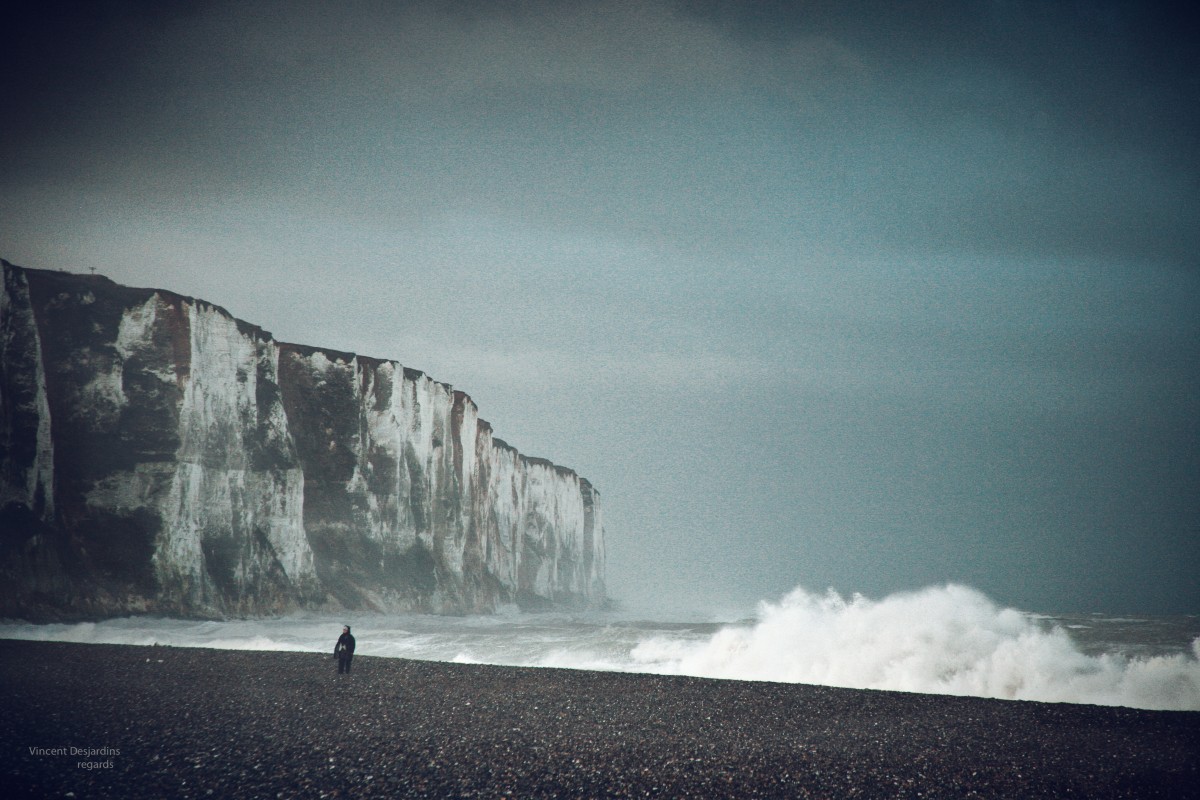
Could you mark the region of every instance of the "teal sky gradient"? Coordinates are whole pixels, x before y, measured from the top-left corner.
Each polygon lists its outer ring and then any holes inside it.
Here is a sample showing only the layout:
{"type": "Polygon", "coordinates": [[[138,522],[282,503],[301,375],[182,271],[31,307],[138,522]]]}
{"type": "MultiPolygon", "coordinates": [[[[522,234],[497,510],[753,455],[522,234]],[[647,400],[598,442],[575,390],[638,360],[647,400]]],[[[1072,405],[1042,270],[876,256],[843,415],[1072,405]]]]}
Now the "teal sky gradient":
{"type": "Polygon", "coordinates": [[[876,595],[950,581],[972,584],[1004,603],[1035,611],[1200,613],[1200,38],[1193,22],[1153,3],[744,3],[575,3],[236,2],[40,4],[3,13],[12,45],[0,78],[7,108],[0,134],[0,256],[23,266],[100,272],[120,282],[202,296],[286,340],[395,359],[470,393],[499,436],[525,452],[576,468],[602,491],[609,541],[611,594],[629,604],[740,609],[800,586],[876,595]]]}

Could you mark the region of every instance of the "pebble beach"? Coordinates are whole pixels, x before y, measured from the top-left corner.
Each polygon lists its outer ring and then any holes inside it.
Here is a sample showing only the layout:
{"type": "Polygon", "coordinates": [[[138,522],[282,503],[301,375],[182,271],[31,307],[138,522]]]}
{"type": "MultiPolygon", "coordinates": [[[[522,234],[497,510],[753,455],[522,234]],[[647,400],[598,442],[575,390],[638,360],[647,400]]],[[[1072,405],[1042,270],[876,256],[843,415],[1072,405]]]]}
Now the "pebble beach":
{"type": "Polygon", "coordinates": [[[1180,798],[1200,795],[1200,712],[1156,711],[636,674],[471,665],[356,656],[351,675],[339,675],[331,655],[0,640],[0,760],[6,797],[140,798],[475,798],[795,797],[832,798],[983,797],[1180,798]]]}

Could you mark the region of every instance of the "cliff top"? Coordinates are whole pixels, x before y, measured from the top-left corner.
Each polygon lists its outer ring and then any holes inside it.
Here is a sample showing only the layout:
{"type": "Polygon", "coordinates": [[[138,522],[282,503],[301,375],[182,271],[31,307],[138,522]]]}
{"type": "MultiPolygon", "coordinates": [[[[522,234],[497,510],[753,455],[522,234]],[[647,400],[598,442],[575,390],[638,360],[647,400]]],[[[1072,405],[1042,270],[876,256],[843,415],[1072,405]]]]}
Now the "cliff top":
{"type": "MultiPolygon", "coordinates": [[[[357,362],[377,367],[389,363],[402,372],[405,379],[416,381],[427,378],[448,393],[455,392],[452,384],[434,379],[421,370],[406,367],[396,360],[374,357],[310,345],[276,340],[270,331],[236,317],[221,305],[199,298],[160,288],[132,287],[118,283],[102,274],[73,273],[65,270],[24,267],[0,258],[4,270],[22,273],[44,284],[51,291],[90,292],[96,296],[127,307],[143,304],[155,294],[172,303],[185,303],[192,306],[212,310],[232,320],[243,334],[274,343],[281,351],[296,353],[306,357],[321,355],[333,363],[351,364],[357,362]]],[[[547,459],[525,455],[502,439],[493,437],[493,446],[513,452],[525,464],[551,468],[564,477],[574,477],[594,491],[593,487],[573,469],[559,465],[547,459]]],[[[477,422],[490,433],[492,425],[482,418],[477,422]]],[[[460,391],[465,402],[477,407],[468,394],[460,391]]]]}

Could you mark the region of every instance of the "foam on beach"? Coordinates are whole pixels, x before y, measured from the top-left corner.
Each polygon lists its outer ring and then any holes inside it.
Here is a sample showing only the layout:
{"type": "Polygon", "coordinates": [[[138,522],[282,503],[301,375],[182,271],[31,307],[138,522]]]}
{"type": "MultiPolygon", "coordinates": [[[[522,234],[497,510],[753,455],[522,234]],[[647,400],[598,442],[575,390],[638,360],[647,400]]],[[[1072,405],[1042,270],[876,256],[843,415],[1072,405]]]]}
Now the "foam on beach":
{"type": "Polygon", "coordinates": [[[631,612],[591,614],[506,612],[490,616],[446,617],[423,615],[300,615],[271,619],[204,621],[136,617],[92,623],[37,625],[0,622],[0,637],[79,642],[321,652],[329,651],[343,624],[353,625],[361,654],[451,662],[568,668],[817,684],[842,687],[1179,710],[1200,710],[1200,639],[1191,638],[1199,621],[1193,618],[1169,625],[1153,620],[1120,620],[1120,638],[1082,643],[1075,629],[1103,622],[1082,617],[1069,627],[1049,618],[1004,608],[970,587],[947,585],[877,599],[795,590],[777,602],[763,603],[750,618],[731,622],[651,618],[631,612]]]}

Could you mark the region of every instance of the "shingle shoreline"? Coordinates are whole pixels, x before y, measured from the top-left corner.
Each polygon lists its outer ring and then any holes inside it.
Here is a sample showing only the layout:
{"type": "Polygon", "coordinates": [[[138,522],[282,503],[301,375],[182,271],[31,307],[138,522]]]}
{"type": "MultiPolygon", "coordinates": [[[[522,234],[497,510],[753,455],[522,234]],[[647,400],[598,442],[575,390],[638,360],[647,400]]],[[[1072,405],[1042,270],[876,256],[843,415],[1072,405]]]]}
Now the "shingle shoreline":
{"type": "Polygon", "coordinates": [[[357,656],[351,676],[338,676],[332,657],[318,654],[0,640],[0,760],[6,797],[146,798],[431,797],[832,797],[1194,797],[1200,784],[1200,712],[1168,712],[648,675],[452,664],[357,656]]]}

